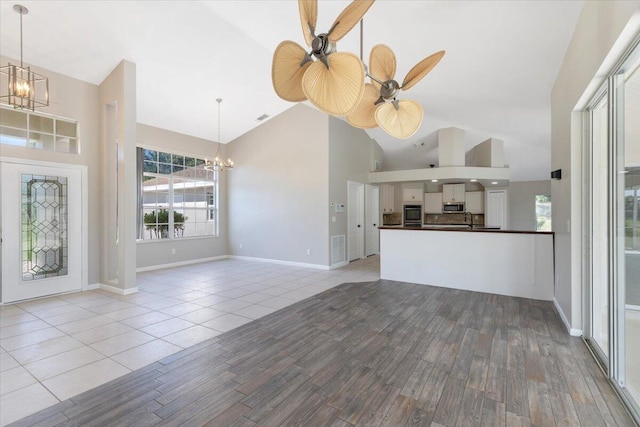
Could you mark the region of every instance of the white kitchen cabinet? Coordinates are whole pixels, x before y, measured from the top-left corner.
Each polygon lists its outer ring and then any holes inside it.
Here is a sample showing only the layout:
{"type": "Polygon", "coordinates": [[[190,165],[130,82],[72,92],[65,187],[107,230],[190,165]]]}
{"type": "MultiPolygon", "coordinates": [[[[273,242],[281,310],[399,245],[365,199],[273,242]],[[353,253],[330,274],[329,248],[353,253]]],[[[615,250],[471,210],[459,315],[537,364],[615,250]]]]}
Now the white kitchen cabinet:
{"type": "Polygon", "coordinates": [[[467,192],[465,195],[465,207],[466,211],[475,214],[484,214],[484,205],[485,193],[482,191],[478,191],[474,192],[467,192]]]}
{"type": "Polygon", "coordinates": [[[409,203],[414,203],[421,204],[423,197],[423,190],[420,188],[403,188],[403,201],[409,203]]]}
{"type": "Polygon", "coordinates": [[[424,193],[424,213],[429,214],[441,214],[442,212],[443,197],[443,193],[424,193]]]}
{"type": "Polygon", "coordinates": [[[465,184],[444,184],[443,187],[443,203],[465,203],[465,184]]]}
{"type": "Polygon", "coordinates": [[[384,184],[380,186],[381,188],[381,202],[380,204],[383,214],[392,213],[394,212],[394,205],[395,189],[394,185],[384,184]]]}

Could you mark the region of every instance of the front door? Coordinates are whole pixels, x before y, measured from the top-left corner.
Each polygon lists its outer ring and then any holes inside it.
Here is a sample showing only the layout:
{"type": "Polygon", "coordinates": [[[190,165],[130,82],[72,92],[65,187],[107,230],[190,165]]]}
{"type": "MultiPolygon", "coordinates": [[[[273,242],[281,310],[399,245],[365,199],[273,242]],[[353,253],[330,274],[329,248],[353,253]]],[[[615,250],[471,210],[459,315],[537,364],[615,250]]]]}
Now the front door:
{"type": "Polygon", "coordinates": [[[2,224],[2,302],[6,303],[82,289],[82,210],[81,206],[82,184],[82,174],[80,170],[27,164],[3,162],[1,166],[2,224]]]}

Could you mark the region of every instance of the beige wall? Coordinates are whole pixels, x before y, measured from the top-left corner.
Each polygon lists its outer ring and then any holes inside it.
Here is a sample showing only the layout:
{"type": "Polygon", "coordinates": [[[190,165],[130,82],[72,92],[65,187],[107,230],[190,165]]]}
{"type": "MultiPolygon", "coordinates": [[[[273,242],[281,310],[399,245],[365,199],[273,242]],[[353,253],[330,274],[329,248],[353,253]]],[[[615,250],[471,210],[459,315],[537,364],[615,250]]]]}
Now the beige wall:
{"type": "Polygon", "coordinates": [[[328,201],[329,197],[328,138],[328,116],[303,104],[298,104],[227,145],[229,155],[237,166],[228,176],[228,253],[235,255],[325,266],[329,264],[328,249],[328,201]]]}
{"type": "MultiPolygon", "coordinates": [[[[227,251],[226,244],[227,239],[226,232],[226,209],[220,209],[219,216],[219,237],[202,237],[196,238],[138,242],[137,247],[137,267],[142,268],[226,255],[227,251]]],[[[217,147],[215,142],[162,129],[142,124],[137,124],[137,145],[164,151],[203,158],[211,158],[215,156],[215,151],[217,147]]],[[[228,174],[233,174],[235,171],[221,173],[219,187],[219,204],[224,207],[227,202],[226,197],[226,181],[228,174]]]]}
{"type": "Polygon", "coordinates": [[[536,231],[535,195],[551,195],[551,180],[533,181],[511,182],[509,188],[509,228],[515,230],[536,231]]]}
{"type": "Polygon", "coordinates": [[[551,127],[552,170],[562,169],[562,179],[553,181],[551,186],[553,226],[555,232],[556,276],[555,297],[572,329],[578,331],[582,329],[581,255],[582,177],[581,169],[582,159],[582,125],[579,114],[572,112],[594,78],[602,76],[599,69],[633,14],[640,8],[640,1],[586,1],[551,94],[551,127]]]}
{"type": "MultiPolygon", "coordinates": [[[[51,162],[81,165],[87,166],[88,174],[88,249],[88,284],[100,282],[100,273],[101,231],[103,219],[102,202],[101,164],[102,155],[99,130],[99,90],[97,86],[34,66],[32,66],[33,71],[46,75],[49,79],[50,95],[50,107],[39,108],[38,112],[71,119],[78,121],[78,126],[80,153],[76,155],[4,145],[0,145],[0,156],[51,162]]],[[[5,64],[9,62],[16,63],[15,59],[0,56],[0,63],[5,64]]]]}

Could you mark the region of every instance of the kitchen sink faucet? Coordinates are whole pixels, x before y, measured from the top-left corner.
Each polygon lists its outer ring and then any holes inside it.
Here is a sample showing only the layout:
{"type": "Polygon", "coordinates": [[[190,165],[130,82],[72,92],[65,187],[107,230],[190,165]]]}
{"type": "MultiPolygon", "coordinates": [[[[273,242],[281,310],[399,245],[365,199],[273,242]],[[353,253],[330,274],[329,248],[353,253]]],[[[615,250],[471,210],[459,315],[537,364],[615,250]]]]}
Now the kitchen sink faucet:
{"type": "Polygon", "coordinates": [[[470,223],[468,224],[470,228],[473,228],[473,214],[470,212],[467,211],[463,214],[465,215],[464,220],[466,224],[467,220],[467,215],[469,215],[470,221],[470,223]]]}

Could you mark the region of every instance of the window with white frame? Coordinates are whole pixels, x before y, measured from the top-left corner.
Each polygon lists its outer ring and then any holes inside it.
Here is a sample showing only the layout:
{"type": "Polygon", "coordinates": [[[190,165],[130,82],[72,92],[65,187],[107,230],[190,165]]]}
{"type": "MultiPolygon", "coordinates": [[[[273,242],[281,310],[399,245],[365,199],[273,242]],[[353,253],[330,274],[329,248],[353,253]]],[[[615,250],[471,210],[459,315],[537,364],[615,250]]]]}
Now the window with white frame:
{"type": "Polygon", "coordinates": [[[209,215],[209,221],[215,221],[217,213],[215,197],[215,192],[211,192],[207,194],[208,203],[209,215]]]}
{"type": "Polygon", "coordinates": [[[138,172],[140,177],[138,236],[140,240],[175,239],[190,237],[215,236],[218,231],[217,205],[216,207],[218,186],[216,172],[204,169],[205,159],[138,147],[138,172]]]}
{"type": "Polygon", "coordinates": [[[10,145],[73,154],[78,154],[77,122],[31,111],[0,107],[0,144],[10,145]]]}

